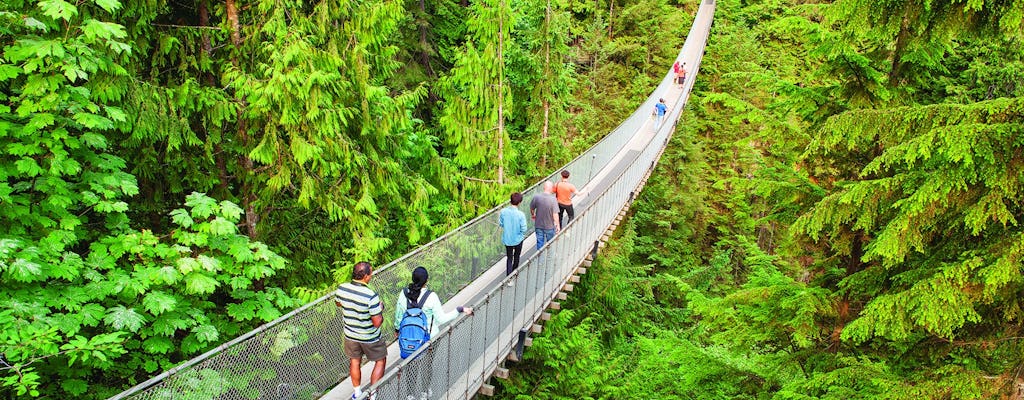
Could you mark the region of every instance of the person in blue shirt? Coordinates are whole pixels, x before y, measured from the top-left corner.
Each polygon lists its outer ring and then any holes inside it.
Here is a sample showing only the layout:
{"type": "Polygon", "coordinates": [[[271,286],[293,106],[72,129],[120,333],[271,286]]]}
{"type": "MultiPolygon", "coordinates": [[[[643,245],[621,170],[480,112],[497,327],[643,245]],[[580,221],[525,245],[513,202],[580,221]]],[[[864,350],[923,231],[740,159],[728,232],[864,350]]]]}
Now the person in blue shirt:
{"type": "Polygon", "coordinates": [[[506,248],[506,276],[510,275],[519,265],[520,257],[522,249],[522,245],[527,233],[527,222],[524,214],[517,206],[522,202],[523,198],[522,193],[516,192],[511,194],[510,199],[510,205],[501,210],[499,216],[499,225],[502,229],[502,241],[506,248]]]}
{"type": "Polygon", "coordinates": [[[664,99],[662,97],[655,106],[655,110],[657,118],[656,119],[655,129],[659,129],[663,122],[667,111],[667,106],[664,99]]]}

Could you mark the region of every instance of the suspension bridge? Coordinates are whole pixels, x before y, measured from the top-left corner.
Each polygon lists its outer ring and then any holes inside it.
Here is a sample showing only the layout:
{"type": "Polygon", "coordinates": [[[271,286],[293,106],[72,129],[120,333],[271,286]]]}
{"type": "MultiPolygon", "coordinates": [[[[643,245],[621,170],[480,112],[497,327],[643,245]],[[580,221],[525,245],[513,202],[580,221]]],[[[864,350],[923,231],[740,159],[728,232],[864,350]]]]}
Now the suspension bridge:
{"type": "MultiPolygon", "coordinates": [[[[504,250],[496,220],[502,205],[490,210],[449,233],[376,270],[370,285],[378,292],[385,307],[383,334],[390,344],[385,375],[375,386],[367,384],[372,363],[363,364],[363,399],[373,393],[378,400],[443,399],[465,399],[492,392],[490,377],[507,377],[506,360],[519,360],[532,335],[540,332],[550,309],[557,309],[599,251],[649,177],[675,129],[697,75],[710,30],[715,7],[714,0],[702,1],[684,45],[675,60],[687,65],[688,75],[684,85],[675,84],[675,74],[669,70],[655,90],[627,119],[601,141],[544,180],[557,181],[563,168],[571,173],[570,181],[580,189],[574,200],[577,216],[541,250],[535,250],[533,234],[526,239],[520,267],[512,275],[505,277],[504,250]],[[428,287],[444,299],[449,310],[461,304],[474,307],[474,316],[461,316],[447,326],[414,356],[404,361],[398,356],[391,311],[401,290],[410,281],[413,268],[424,266],[432,273],[428,287]],[[660,125],[651,115],[655,104],[663,97],[670,110],[660,125]]],[[[348,378],[349,361],[343,350],[343,321],[330,293],[287,314],[115,396],[110,400],[217,399],[350,399],[353,389],[348,378]]],[[[541,192],[541,181],[524,192],[523,211],[528,213],[528,199],[541,192]]]]}

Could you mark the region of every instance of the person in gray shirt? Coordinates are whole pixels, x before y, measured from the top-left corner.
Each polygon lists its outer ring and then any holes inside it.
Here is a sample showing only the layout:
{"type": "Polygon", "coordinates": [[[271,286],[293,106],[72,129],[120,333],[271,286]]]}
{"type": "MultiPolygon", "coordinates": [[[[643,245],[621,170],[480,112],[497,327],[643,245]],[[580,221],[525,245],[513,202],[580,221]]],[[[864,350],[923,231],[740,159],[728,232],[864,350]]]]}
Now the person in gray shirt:
{"type": "Polygon", "coordinates": [[[558,218],[558,204],[553,192],[554,184],[549,181],[545,181],[543,187],[543,193],[535,195],[531,200],[530,205],[531,218],[535,221],[536,243],[536,248],[540,249],[558,233],[559,229],[558,218]]]}

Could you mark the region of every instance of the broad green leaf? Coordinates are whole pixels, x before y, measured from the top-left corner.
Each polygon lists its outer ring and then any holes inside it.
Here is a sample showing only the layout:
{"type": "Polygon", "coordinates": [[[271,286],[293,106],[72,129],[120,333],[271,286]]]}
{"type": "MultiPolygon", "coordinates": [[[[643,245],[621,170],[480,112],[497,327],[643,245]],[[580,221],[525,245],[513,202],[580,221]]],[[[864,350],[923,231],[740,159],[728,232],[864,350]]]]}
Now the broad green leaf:
{"type": "Polygon", "coordinates": [[[83,24],[81,28],[86,37],[91,40],[97,38],[104,39],[104,40],[125,38],[126,34],[124,27],[118,24],[98,21],[94,19],[89,19],[83,24]]]}
{"type": "Polygon", "coordinates": [[[100,304],[90,303],[82,306],[81,310],[77,314],[81,319],[81,324],[88,326],[97,326],[102,320],[107,311],[100,304]]]}
{"type": "Polygon", "coordinates": [[[44,12],[44,14],[54,19],[61,19],[68,21],[73,17],[77,15],[78,11],[76,6],[63,0],[43,0],[38,3],[38,7],[44,12]]]}
{"type": "Polygon", "coordinates": [[[200,340],[207,342],[214,342],[218,340],[219,334],[218,330],[212,325],[204,324],[196,327],[192,330],[200,340]]]}
{"type": "Polygon", "coordinates": [[[22,69],[14,65],[8,64],[0,64],[0,83],[16,77],[21,73],[22,69]]]}
{"type": "Polygon", "coordinates": [[[127,114],[121,108],[112,106],[105,106],[104,109],[107,113],[107,117],[116,122],[127,122],[127,114]]]}
{"type": "Polygon", "coordinates": [[[176,283],[182,276],[177,269],[171,266],[163,266],[156,271],[156,279],[157,283],[167,284],[170,285],[176,283]]]}
{"type": "Polygon", "coordinates": [[[271,304],[266,304],[259,308],[256,315],[260,319],[264,322],[269,322],[275,320],[283,314],[271,304]]]}
{"type": "Polygon", "coordinates": [[[20,159],[14,163],[17,171],[30,177],[34,177],[40,175],[43,171],[35,160],[31,158],[25,157],[20,159]]]}
{"type": "Polygon", "coordinates": [[[200,267],[199,261],[194,258],[190,257],[181,257],[177,262],[178,271],[183,274],[189,274],[194,271],[200,267]]]}
{"type": "Polygon", "coordinates": [[[165,312],[174,310],[177,304],[177,299],[172,295],[162,292],[157,291],[149,294],[143,299],[143,304],[147,311],[155,315],[159,315],[165,312]]]}
{"type": "Polygon", "coordinates": [[[205,220],[218,211],[218,206],[215,200],[202,193],[194,192],[186,197],[186,206],[191,207],[191,214],[195,219],[205,220]]]}
{"type": "Polygon", "coordinates": [[[105,137],[99,134],[91,132],[86,132],[81,135],[80,139],[87,145],[92,148],[101,150],[107,148],[107,141],[105,137]]]}
{"type": "Polygon", "coordinates": [[[220,202],[221,213],[224,217],[230,221],[234,222],[238,222],[243,212],[242,208],[232,202],[226,200],[220,202]]]}
{"type": "Polygon", "coordinates": [[[252,279],[261,279],[270,276],[274,275],[275,271],[268,265],[264,263],[252,263],[254,264],[247,265],[244,269],[245,276],[252,279]]]}
{"type": "Polygon", "coordinates": [[[103,322],[117,330],[127,329],[133,332],[137,332],[145,322],[145,317],[137,312],[132,308],[127,308],[119,305],[108,309],[106,317],[105,317],[103,322]]]}
{"type": "Polygon", "coordinates": [[[95,3],[108,12],[112,13],[120,8],[122,6],[118,0],[96,0],[95,3]]]}
{"type": "Polygon", "coordinates": [[[163,336],[157,336],[146,339],[143,343],[143,347],[146,352],[152,354],[166,354],[174,350],[174,344],[170,338],[163,336]]]}
{"type": "Polygon", "coordinates": [[[249,300],[242,303],[230,304],[227,305],[226,310],[228,315],[237,321],[246,321],[251,320],[254,316],[258,305],[255,301],[249,300]]]}
{"type": "Polygon", "coordinates": [[[237,232],[237,226],[229,220],[219,217],[215,217],[210,223],[209,228],[209,232],[213,235],[227,235],[232,234],[237,232]]]}
{"type": "Polygon", "coordinates": [[[25,26],[31,29],[37,30],[45,33],[49,30],[46,25],[40,21],[34,18],[30,17],[25,17],[24,20],[25,26]]]}
{"type": "Polygon", "coordinates": [[[210,294],[219,286],[219,282],[213,278],[200,273],[195,272],[185,275],[186,292],[190,294],[210,294]]]}
{"type": "Polygon", "coordinates": [[[200,255],[196,258],[205,271],[212,272],[219,272],[221,269],[221,265],[220,261],[214,258],[210,257],[206,255],[200,255]]]}
{"type": "Polygon", "coordinates": [[[29,282],[46,279],[42,274],[42,268],[38,263],[21,258],[18,258],[8,266],[8,272],[15,281],[24,282],[29,282]]]}
{"type": "Polygon", "coordinates": [[[156,318],[152,324],[153,331],[157,334],[169,337],[174,336],[178,330],[183,330],[194,324],[193,321],[185,319],[180,311],[168,312],[156,318]]]}

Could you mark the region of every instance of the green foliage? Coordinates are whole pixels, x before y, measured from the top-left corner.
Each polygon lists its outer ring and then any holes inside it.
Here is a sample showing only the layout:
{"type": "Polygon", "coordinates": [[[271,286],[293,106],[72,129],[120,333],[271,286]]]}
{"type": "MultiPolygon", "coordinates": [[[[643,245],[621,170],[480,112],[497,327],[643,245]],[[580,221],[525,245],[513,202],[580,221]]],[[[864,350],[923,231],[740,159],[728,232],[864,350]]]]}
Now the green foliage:
{"type": "Polygon", "coordinates": [[[438,192],[421,174],[438,170],[437,160],[430,157],[431,143],[420,136],[408,113],[424,94],[422,89],[396,95],[390,92],[386,81],[398,66],[389,56],[397,50],[389,39],[396,30],[401,14],[399,1],[385,2],[354,2],[351,9],[324,4],[305,13],[287,13],[270,2],[260,6],[270,11],[257,36],[251,38],[256,49],[254,65],[240,70],[229,70],[225,78],[241,89],[237,93],[248,102],[243,117],[258,140],[248,156],[258,164],[266,165],[268,172],[259,178],[265,187],[265,199],[289,190],[293,192],[299,206],[320,208],[333,221],[343,220],[354,242],[346,253],[355,259],[370,259],[386,251],[393,237],[379,235],[378,221],[399,220],[409,244],[421,242],[430,223],[420,211],[426,207],[427,197],[438,192]],[[358,23],[341,23],[341,30],[322,24],[323,20],[348,21],[354,15],[366,16],[358,23]],[[403,204],[403,213],[397,213],[382,205],[403,204]]]}
{"type": "Polygon", "coordinates": [[[936,336],[954,338],[962,328],[996,317],[996,321],[1014,321],[1021,315],[1015,300],[1020,284],[1021,233],[1018,227],[1021,188],[1016,169],[1021,143],[1021,100],[993,100],[969,105],[944,105],[850,112],[831,118],[808,152],[810,157],[824,157],[841,149],[877,148],[876,156],[860,165],[859,178],[836,188],[797,222],[796,228],[816,239],[825,236],[838,242],[849,227],[869,234],[861,260],[868,264],[867,269],[847,277],[844,282],[855,294],[863,279],[889,281],[891,286],[880,292],[874,291],[860,318],[844,330],[844,337],[860,342],[876,335],[897,340],[907,339],[921,328],[936,336]],[[859,122],[867,118],[879,123],[866,126],[859,122]],[[961,238],[972,243],[969,247],[951,238],[961,238]]]}
{"type": "Polygon", "coordinates": [[[932,75],[944,71],[943,54],[950,50],[953,39],[972,36],[1023,39],[1024,4],[1012,1],[894,1],[845,0],[834,3],[827,14],[830,22],[841,26],[843,30],[860,49],[858,53],[888,63],[881,71],[888,75],[887,83],[892,88],[908,83],[915,84],[903,90],[913,91],[913,86],[925,86],[932,75]]]}
{"type": "Polygon", "coordinates": [[[571,322],[560,321],[533,342],[562,348],[528,352],[523,376],[505,386],[510,395],[522,396],[535,387],[563,396],[551,383],[562,379],[584,388],[580,398],[889,398],[1015,398],[1021,386],[1021,260],[1020,147],[1023,130],[1019,92],[1019,4],[1012,2],[888,2],[846,1],[818,5],[779,0],[739,3],[719,2],[710,44],[681,131],[673,138],[650,182],[631,209],[635,213],[563,307],[572,308],[571,322]],[[585,365],[592,351],[627,366],[618,376],[604,377],[602,367],[574,368],[572,361],[585,365]],[[600,339],[597,349],[577,345],[574,339],[584,333],[600,339]],[[632,278],[644,274],[651,291],[646,296],[632,278]],[[588,386],[587,377],[611,379],[610,387],[588,386]],[[542,367],[551,358],[559,370],[542,367]]]}
{"type": "MultiPolygon", "coordinates": [[[[19,394],[60,396],[55,386],[38,386],[59,377],[76,379],[60,388],[68,395],[81,396],[82,385],[101,384],[88,390],[100,398],[113,394],[100,383],[108,376],[136,376],[144,364],[146,373],[156,372],[156,360],[162,366],[194,355],[251,326],[251,322],[269,322],[298,304],[279,289],[256,289],[255,282],[270,277],[285,266],[285,261],[262,244],[237,233],[238,207],[230,202],[218,202],[197,192],[189,196],[185,208],[174,211],[176,221],[184,221],[164,240],[148,231],[129,230],[96,238],[81,256],[68,251],[61,259],[41,260],[42,270],[62,272],[42,280],[11,282],[0,287],[5,292],[5,311],[0,317],[7,374],[3,384],[19,394]],[[60,267],[59,263],[71,259],[81,260],[73,266],[60,267]]],[[[6,252],[0,263],[6,265],[18,263],[18,250],[23,250],[25,239],[4,239],[6,252]]]]}
{"type": "Polygon", "coordinates": [[[439,136],[451,149],[450,153],[441,154],[451,160],[458,169],[467,171],[465,181],[457,184],[467,186],[471,197],[484,199],[488,202],[497,202],[500,197],[494,183],[505,184],[506,153],[508,149],[509,136],[506,130],[506,115],[513,106],[511,91],[506,81],[509,49],[516,47],[511,34],[518,19],[507,0],[487,0],[471,3],[467,24],[467,34],[464,50],[457,53],[451,70],[437,82],[436,90],[443,100],[438,113],[439,136]]]}

